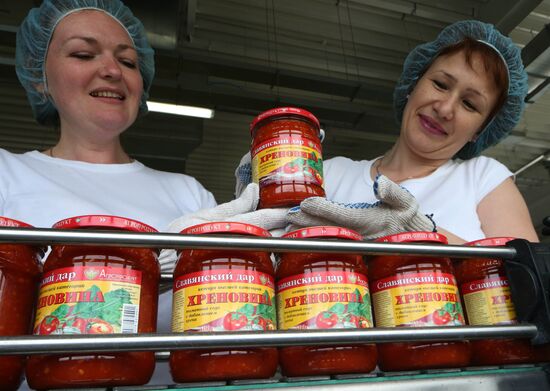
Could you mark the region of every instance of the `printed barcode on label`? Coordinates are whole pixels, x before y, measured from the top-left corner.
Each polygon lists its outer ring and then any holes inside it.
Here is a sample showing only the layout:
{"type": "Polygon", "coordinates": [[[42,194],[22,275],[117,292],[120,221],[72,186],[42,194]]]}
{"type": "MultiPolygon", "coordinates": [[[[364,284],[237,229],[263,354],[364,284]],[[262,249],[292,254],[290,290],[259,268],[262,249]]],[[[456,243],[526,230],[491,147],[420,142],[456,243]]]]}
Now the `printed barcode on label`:
{"type": "Polygon", "coordinates": [[[123,304],[122,312],[121,333],[137,333],[138,329],[139,307],[133,304],[123,304]]]}

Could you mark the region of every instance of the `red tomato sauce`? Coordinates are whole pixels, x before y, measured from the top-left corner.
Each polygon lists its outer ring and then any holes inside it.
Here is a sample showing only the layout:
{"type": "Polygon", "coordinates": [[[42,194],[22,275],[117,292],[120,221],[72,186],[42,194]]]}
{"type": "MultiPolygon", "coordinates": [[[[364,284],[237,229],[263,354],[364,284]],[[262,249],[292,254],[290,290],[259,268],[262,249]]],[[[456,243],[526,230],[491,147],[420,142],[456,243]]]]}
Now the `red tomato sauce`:
{"type": "MultiPolygon", "coordinates": [[[[37,306],[34,332],[41,335],[74,334],[149,333],[156,331],[158,292],[160,269],[157,258],[158,252],[154,249],[96,246],[54,245],[46,261],[37,306]],[[43,292],[57,287],[61,295],[48,295],[43,292]]],[[[77,353],[34,355],[29,358],[26,369],[27,381],[32,388],[42,389],[78,387],[101,387],[143,385],[150,380],[155,366],[154,352],[107,352],[103,353],[77,353]]],[[[82,216],[64,220],[56,224],[53,228],[116,230],[125,230],[143,232],[156,232],[153,228],[133,220],[112,216],[82,216]]]]}
{"type": "MultiPolygon", "coordinates": [[[[269,253],[260,251],[222,250],[197,249],[181,251],[174,273],[174,290],[172,328],[173,332],[259,331],[276,329],[276,320],[274,298],[273,266],[269,253]]],[[[219,349],[176,350],[170,353],[170,365],[172,376],[175,382],[184,382],[239,379],[268,378],[274,375],[278,364],[277,348],[227,348],[219,349]]],[[[223,234],[268,237],[270,233],[260,228],[249,224],[223,222],[202,224],[185,229],[182,234],[223,234]]]]}
{"type": "MultiPolygon", "coordinates": [[[[503,262],[497,259],[477,258],[455,261],[455,271],[465,305],[468,323],[475,326],[486,325],[501,325],[518,323],[503,262]]],[[[488,339],[486,340],[472,340],[472,364],[479,365],[496,365],[530,363],[541,361],[550,361],[550,356],[543,360],[537,351],[545,348],[531,345],[530,339],[488,339]]],[[[502,246],[514,238],[488,238],[465,244],[472,246],[502,246]]]]}
{"type": "MultiPolygon", "coordinates": [[[[41,270],[40,259],[44,252],[42,248],[19,244],[0,244],[0,336],[18,336],[30,334],[33,309],[41,270]]],[[[16,356],[0,356],[0,390],[15,390],[20,386],[25,363],[25,356],[20,355],[16,356]]],[[[24,223],[11,219],[0,217],[0,227],[4,228],[8,227],[25,228],[30,226],[24,223]]]]}
{"type": "MultiPolygon", "coordinates": [[[[352,329],[373,327],[367,277],[368,271],[362,255],[353,254],[300,253],[281,253],[276,275],[277,285],[279,328],[283,330],[290,329],[330,329],[335,328],[352,329]]],[[[345,345],[341,346],[295,346],[279,348],[282,373],[287,376],[304,376],[371,372],[376,366],[377,354],[375,345],[345,345]]],[[[361,235],[353,231],[337,227],[313,227],[287,233],[283,238],[309,238],[361,240],[361,235]]]]}
{"type": "MultiPolygon", "coordinates": [[[[373,300],[376,327],[460,326],[465,324],[452,264],[449,258],[411,255],[387,256],[372,256],[369,261],[369,278],[373,300]]],[[[470,345],[468,341],[442,342],[386,343],[378,345],[379,368],[384,371],[396,371],[468,366],[470,359],[470,345]]],[[[447,239],[442,235],[428,232],[408,232],[377,239],[378,242],[390,242],[447,243],[447,239]]]]}
{"type": "Polygon", "coordinates": [[[314,196],[325,196],[323,185],[322,156],[320,137],[320,123],[314,115],[305,110],[291,107],[285,107],[269,110],[256,117],[250,126],[253,141],[251,146],[252,168],[253,181],[260,184],[260,200],[258,208],[268,208],[298,205],[303,199],[314,196]]]}

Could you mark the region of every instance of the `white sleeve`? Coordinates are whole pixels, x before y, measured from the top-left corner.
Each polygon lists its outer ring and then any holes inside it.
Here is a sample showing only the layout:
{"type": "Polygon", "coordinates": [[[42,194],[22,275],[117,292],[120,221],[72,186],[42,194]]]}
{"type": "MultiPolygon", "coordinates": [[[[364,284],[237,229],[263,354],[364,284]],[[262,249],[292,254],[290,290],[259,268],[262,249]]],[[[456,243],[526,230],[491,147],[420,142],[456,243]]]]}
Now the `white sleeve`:
{"type": "Polygon", "coordinates": [[[511,171],[505,166],[503,164],[492,158],[482,156],[476,159],[475,164],[471,167],[477,180],[476,202],[479,204],[483,198],[501,184],[505,180],[513,175],[511,171]]]}

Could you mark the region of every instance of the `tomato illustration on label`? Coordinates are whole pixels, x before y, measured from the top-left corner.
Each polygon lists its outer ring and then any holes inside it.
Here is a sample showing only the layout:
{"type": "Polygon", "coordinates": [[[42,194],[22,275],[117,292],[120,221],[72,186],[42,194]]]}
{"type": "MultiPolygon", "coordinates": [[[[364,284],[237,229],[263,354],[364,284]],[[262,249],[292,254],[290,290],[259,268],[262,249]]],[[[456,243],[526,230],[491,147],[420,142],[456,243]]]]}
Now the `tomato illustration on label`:
{"type": "Polygon", "coordinates": [[[89,334],[109,334],[114,332],[112,325],[105,321],[101,319],[93,318],[95,319],[89,319],[88,323],[87,330],[89,334]]]}
{"type": "Polygon", "coordinates": [[[72,327],[79,329],[82,334],[86,334],[87,332],[88,321],[85,319],[79,317],[75,317],[75,318],[72,323],[72,327]]]}
{"type": "Polygon", "coordinates": [[[246,326],[248,322],[247,316],[241,313],[233,311],[226,314],[224,318],[223,323],[224,329],[229,330],[237,330],[242,328],[246,326]]]}
{"type": "Polygon", "coordinates": [[[49,316],[44,317],[39,326],[38,334],[43,335],[47,335],[51,334],[58,328],[60,323],[58,318],[57,317],[52,315],[47,315],[49,316]]]}
{"type": "Polygon", "coordinates": [[[369,326],[368,320],[364,317],[351,314],[349,314],[345,316],[344,321],[346,323],[348,323],[352,325],[357,328],[368,328],[369,326]]]}
{"type": "Polygon", "coordinates": [[[259,316],[257,316],[252,319],[250,323],[252,327],[252,329],[263,330],[273,330],[276,328],[275,327],[272,321],[263,317],[259,316]]]}
{"type": "Polygon", "coordinates": [[[252,325],[256,327],[253,328],[258,328],[263,330],[267,329],[266,328],[267,321],[262,317],[256,317],[252,319],[252,325]]]}
{"type": "Polygon", "coordinates": [[[317,327],[322,329],[331,328],[335,326],[338,322],[338,318],[337,314],[329,311],[322,311],[317,315],[316,320],[316,325],[317,327]]]}
{"type": "Polygon", "coordinates": [[[434,324],[439,325],[444,325],[450,322],[452,318],[450,313],[444,310],[441,309],[435,310],[432,315],[432,319],[434,324]]]}
{"type": "Polygon", "coordinates": [[[293,174],[299,172],[301,168],[299,165],[293,162],[292,162],[285,164],[283,167],[283,172],[286,174],[293,174]]]}
{"type": "Polygon", "coordinates": [[[359,328],[360,326],[360,319],[358,316],[351,314],[349,314],[345,316],[344,321],[345,322],[352,324],[356,327],[359,328]]]}

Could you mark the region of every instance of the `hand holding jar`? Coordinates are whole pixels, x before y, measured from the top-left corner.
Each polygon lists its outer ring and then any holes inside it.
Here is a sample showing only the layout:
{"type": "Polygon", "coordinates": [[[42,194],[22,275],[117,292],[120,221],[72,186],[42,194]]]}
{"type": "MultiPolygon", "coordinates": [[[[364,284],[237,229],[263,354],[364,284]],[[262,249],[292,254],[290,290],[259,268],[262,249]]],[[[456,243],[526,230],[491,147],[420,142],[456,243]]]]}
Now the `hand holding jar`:
{"type": "Polygon", "coordinates": [[[358,231],[367,239],[380,237],[407,231],[435,231],[435,223],[430,217],[422,213],[414,196],[404,188],[398,185],[383,175],[379,175],[374,182],[374,193],[380,202],[372,203],[338,204],[321,197],[312,197],[302,201],[299,208],[292,208],[289,213],[288,218],[289,223],[296,227],[301,227],[325,225],[336,225],[358,231]]]}

